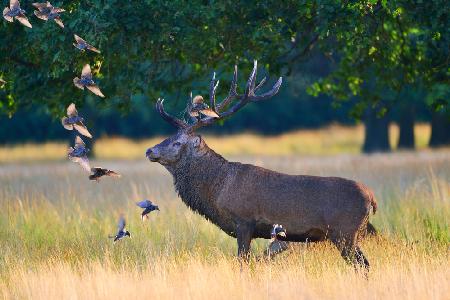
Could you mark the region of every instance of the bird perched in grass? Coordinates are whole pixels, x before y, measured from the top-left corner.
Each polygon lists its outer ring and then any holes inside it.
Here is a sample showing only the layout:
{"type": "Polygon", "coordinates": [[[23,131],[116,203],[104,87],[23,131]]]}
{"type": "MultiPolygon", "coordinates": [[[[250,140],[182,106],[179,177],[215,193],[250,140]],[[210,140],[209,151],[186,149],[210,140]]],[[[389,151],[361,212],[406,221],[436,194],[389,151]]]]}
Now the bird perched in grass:
{"type": "Polygon", "coordinates": [[[52,20],[62,28],[64,28],[64,25],[60,17],[60,13],[64,12],[65,10],[61,8],[53,7],[48,1],[45,3],[33,3],[32,5],[38,9],[34,11],[34,14],[39,18],[45,21],[52,20]]]}
{"type": "Polygon", "coordinates": [[[120,174],[116,172],[111,170],[98,167],[93,167],[95,168],[91,168],[91,175],[89,175],[89,179],[92,180],[99,182],[100,178],[103,176],[118,177],[118,178],[122,176],[120,174]]]}
{"type": "Polygon", "coordinates": [[[6,82],[5,80],[1,79],[0,80],[0,88],[3,88],[5,86],[6,82]]]}
{"type": "Polygon", "coordinates": [[[284,251],[288,248],[288,243],[284,241],[281,241],[277,238],[282,237],[286,237],[286,230],[282,227],[283,226],[278,224],[274,224],[272,228],[271,235],[271,239],[269,244],[268,247],[265,252],[268,257],[272,258],[276,255],[284,251]]]}
{"type": "Polygon", "coordinates": [[[148,218],[148,214],[153,211],[156,210],[160,211],[158,206],[153,204],[150,200],[142,200],[144,201],[136,202],[136,205],[144,209],[141,215],[142,220],[143,222],[145,218],[148,218]]]}
{"type": "Polygon", "coordinates": [[[10,2],[9,9],[7,6],[3,11],[3,17],[9,22],[13,22],[14,18],[20,22],[22,24],[27,27],[32,28],[32,26],[25,15],[25,10],[21,9],[20,4],[18,0],[10,0],[10,2]]]}
{"type": "Polygon", "coordinates": [[[86,42],[85,40],[78,36],[79,35],[74,34],[74,36],[76,43],[73,43],[74,46],[78,49],[82,51],[89,50],[97,53],[101,53],[100,50],[99,50],[86,42]]]}
{"type": "Polygon", "coordinates": [[[82,139],[78,136],[76,136],[75,141],[75,146],[68,149],[68,158],[72,161],[80,164],[84,170],[90,173],[92,171],[91,170],[88,157],[87,158],[87,154],[90,150],[86,148],[85,144],[82,139]]]}
{"type": "Polygon", "coordinates": [[[109,238],[113,238],[114,239],[113,241],[114,243],[117,241],[122,239],[127,236],[130,237],[132,237],[131,236],[130,232],[125,229],[126,224],[125,220],[123,216],[121,216],[118,223],[118,230],[116,235],[112,236],[110,234],[109,238]]]}
{"type": "Polygon", "coordinates": [[[90,138],[92,138],[92,136],[89,132],[87,128],[84,124],[84,120],[83,118],[79,116],[74,103],[72,103],[68,106],[67,111],[67,117],[63,117],[61,121],[64,128],[68,130],[72,130],[75,129],[81,134],[90,138]]]}
{"type": "Polygon", "coordinates": [[[73,80],[75,86],[83,90],[84,90],[85,87],[95,94],[101,97],[105,97],[96,84],[93,80],[92,78],[92,74],[91,69],[89,64],[87,64],[83,67],[82,71],[81,78],[75,77],[73,80]]]}
{"type": "Polygon", "coordinates": [[[209,107],[204,101],[203,97],[201,95],[197,95],[192,99],[192,103],[188,109],[188,112],[191,117],[199,118],[201,113],[202,114],[206,116],[215,118],[219,118],[219,115],[210,108],[209,107]]]}

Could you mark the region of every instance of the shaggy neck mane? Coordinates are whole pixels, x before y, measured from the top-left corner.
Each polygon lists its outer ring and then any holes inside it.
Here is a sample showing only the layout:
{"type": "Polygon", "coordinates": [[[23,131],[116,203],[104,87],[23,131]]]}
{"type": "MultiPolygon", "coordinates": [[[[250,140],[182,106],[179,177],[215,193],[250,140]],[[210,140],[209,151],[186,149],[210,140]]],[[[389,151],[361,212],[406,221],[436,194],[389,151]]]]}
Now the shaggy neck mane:
{"type": "Polygon", "coordinates": [[[202,154],[198,156],[188,154],[182,157],[177,164],[168,168],[169,172],[173,175],[175,187],[179,195],[185,204],[193,210],[197,212],[209,220],[217,224],[220,220],[219,213],[215,206],[215,200],[222,186],[227,173],[226,172],[228,161],[208,147],[206,144],[203,144],[202,154]]]}

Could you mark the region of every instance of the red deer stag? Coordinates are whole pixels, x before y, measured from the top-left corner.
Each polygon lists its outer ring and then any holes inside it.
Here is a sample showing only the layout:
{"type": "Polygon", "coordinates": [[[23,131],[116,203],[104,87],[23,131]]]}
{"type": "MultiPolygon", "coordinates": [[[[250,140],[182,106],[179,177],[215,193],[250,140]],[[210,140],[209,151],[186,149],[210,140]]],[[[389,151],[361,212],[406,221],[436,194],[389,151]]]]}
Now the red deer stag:
{"type": "Polygon", "coordinates": [[[341,255],[355,266],[361,266],[368,269],[370,265],[359,247],[359,242],[366,230],[370,211],[375,212],[377,205],[372,191],[363,184],[345,178],[298,175],[287,175],[248,164],[228,161],[208,147],[202,138],[194,132],[200,128],[230,116],[251,102],[258,102],[272,97],[277,93],[282,83],[281,76],[270,91],[257,95],[256,93],[265,83],[265,78],[256,86],[257,64],[256,60],[243,94],[237,93],[237,67],[235,66],[234,74],[228,96],[221,102],[216,104],[216,91],[218,83],[213,74],[209,92],[210,107],[220,118],[204,116],[185,121],[170,115],[164,110],[163,99],[158,99],[156,107],[163,119],[178,128],[178,133],[147,150],[146,155],[150,161],[160,163],[172,174],[177,192],[186,205],[209,220],[231,236],[237,238],[239,256],[244,257],[248,255],[252,238],[270,238],[272,224],[282,224],[287,230],[287,236],[283,240],[300,242],[330,240],[341,251],[341,255]]]}

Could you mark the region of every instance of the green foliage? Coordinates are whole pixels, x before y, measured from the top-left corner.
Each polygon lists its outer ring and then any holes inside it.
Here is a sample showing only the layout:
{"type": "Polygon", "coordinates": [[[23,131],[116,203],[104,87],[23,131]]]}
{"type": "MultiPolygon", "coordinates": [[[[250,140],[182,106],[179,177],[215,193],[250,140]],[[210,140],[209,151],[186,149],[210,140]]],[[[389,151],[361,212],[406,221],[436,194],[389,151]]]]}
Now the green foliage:
{"type": "MultiPolygon", "coordinates": [[[[0,77],[8,82],[0,92],[0,112],[11,114],[21,107],[29,107],[34,103],[42,104],[54,113],[61,114],[67,104],[74,101],[80,105],[91,98],[100,107],[113,104],[123,111],[131,109],[133,95],[143,95],[152,100],[164,94],[186,95],[190,89],[207,90],[207,80],[213,68],[223,75],[228,75],[234,64],[245,65],[247,72],[252,59],[259,59],[266,71],[278,74],[290,72],[296,62],[304,60],[314,47],[337,64],[330,73],[324,74],[308,91],[315,95],[325,92],[339,101],[359,96],[359,105],[355,106],[355,112],[370,103],[376,103],[382,99],[389,105],[396,103],[398,94],[406,85],[433,91],[429,97],[430,104],[439,108],[443,106],[443,96],[449,93],[448,68],[450,29],[448,14],[450,4],[445,0],[423,1],[318,1],[259,1],[252,3],[245,1],[143,1],[91,0],[54,2],[67,10],[62,17],[67,28],[63,30],[51,22],[42,22],[31,15],[32,9],[28,2],[23,4],[33,25],[32,29],[25,28],[16,22],[12,24],[5,21],[0,23],[0,77]],[[97,81],[107,97],[99,99],[74,87],[72,81],[85,63],[91,63],[97,81]],[[74,32],[101,49],[102,54],[82,53],[72,46],[74,32]]],[[[228,86],[222,82],[221,92],[226,92],[228,86]]]]}

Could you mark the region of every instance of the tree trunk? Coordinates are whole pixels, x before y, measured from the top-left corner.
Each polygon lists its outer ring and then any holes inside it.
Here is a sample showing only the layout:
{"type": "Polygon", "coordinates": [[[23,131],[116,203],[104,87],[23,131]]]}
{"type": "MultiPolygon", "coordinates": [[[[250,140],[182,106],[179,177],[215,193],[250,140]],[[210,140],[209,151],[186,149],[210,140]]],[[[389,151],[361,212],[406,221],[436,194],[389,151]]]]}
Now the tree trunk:
{"type": "Polygon", "coordinates": [[[389,117],[385,114],[384,116],[380,117],[377,116],[377,109],[370,108],[367,111],[364,118],[365,124],[365,137],[363,147],[363,152],[366,153],[383,152],[387,152],[391,150],[389,142],[389,117]]]}
{"type": "Polygon", "coordinates": [[[430,147],[440,147],[450,145],[450,113],[440,112],[433,112],[432,117],[431,125],[432,129],[431,136],[429,144],[430,147]]]}
{"type": "Polygon", "coordinates": [[[398,149],[414,149],[415,147],[414,125],[415,115],[415,109],[414,105],[408,104],[404,104],[400,109],[399,124],[399,128],[400,132],[399,134],[398,149]]]}

